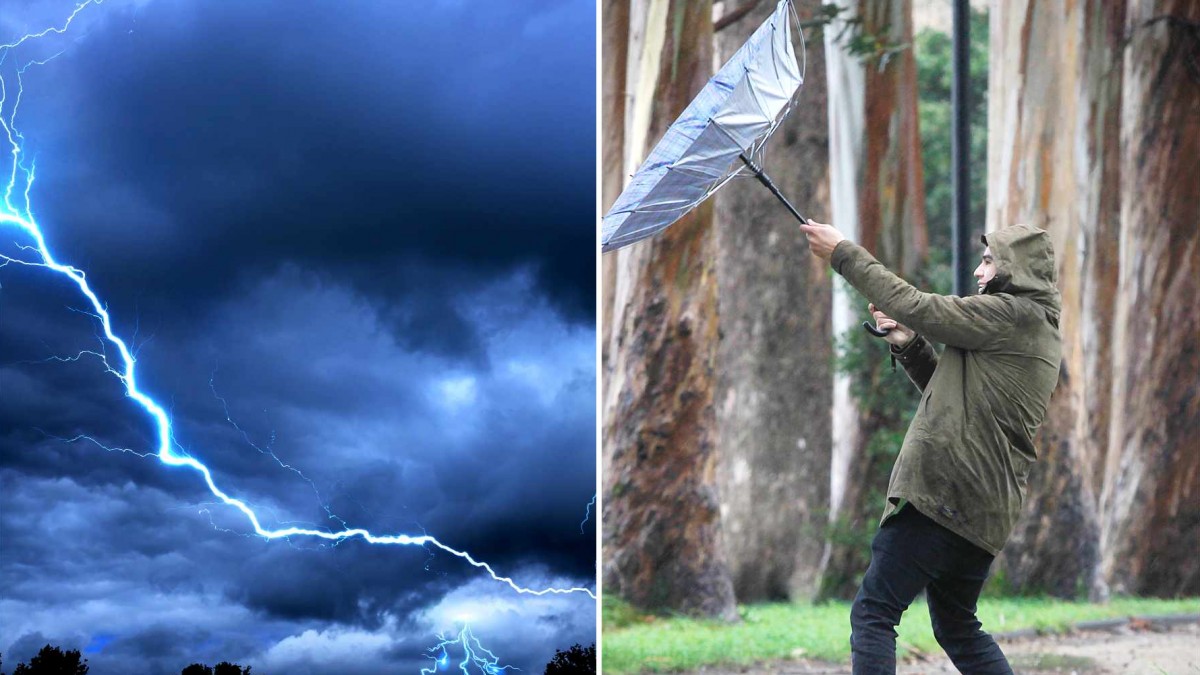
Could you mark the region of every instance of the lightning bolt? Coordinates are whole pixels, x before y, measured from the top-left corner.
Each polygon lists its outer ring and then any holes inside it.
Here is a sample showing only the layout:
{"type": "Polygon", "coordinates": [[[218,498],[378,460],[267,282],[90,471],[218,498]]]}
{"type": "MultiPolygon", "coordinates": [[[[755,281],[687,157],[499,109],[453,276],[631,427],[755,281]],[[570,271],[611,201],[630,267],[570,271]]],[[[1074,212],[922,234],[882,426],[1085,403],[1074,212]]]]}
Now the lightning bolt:
{"type": "Polygon", "coordinates": [[[264,446],[256,444],[249,435],[232,417],[228,403],[225,398],[218,394],[215,383],[216,372],[215,369],[208,383],[214,396],[221,404],[227,421],[242,437],[247,444],[261,454],[269,456],[281,467],[294,473],[309,484],[329,519],[336,521],[344,528],[349,526],[344,520],[332,512],[331,508],[322,497],[316,483],[296,467],[285,462],[275,454],[273,447],[275,438],[274,430],[271,434],[271,442],[264,446]]]}
{"type": "MultiPolygon", "coordinates": [[[[108,348],[79,354],[100,358],[107,372],[120,381],[126,393],[152,420],[156,435],[155,450],[151,454],[168,467],[186,468],[198,474],[209,490],[221,503],[242,513],[257,535],[269,540],[296,537],[309,537],[336,542],[357,538],[371,544],[384,545],[432,547],[457,557],[519,593],[534,595],[584,593],[595,599],[592,589],[582,587],[534,589],[520,585],[511,578],[500,575],[487,563],[476,559],[467,552],[447,545],[430,535],[389,534],[377,535],[365,529],[348,527],[335,531],[298,527],[264,528],[252,506],[220,489],[207,466],[178,446],[173,437],[171,420],[167,412],[153,397],[138,386],[136,357],[127,344],[114,330],[107,306],[91,288],[84,271],[59,261],[54,255],[32,211],[29,194],[35,179],[35,164],[24,162],[23,151],[24,137],[17,131],[16,120],[23,89],[22,77],[26,69],[52,60],[59,53],[48,58],[31,60],[16,68],[14,93],[9,104],[9,84],[0,72],[0,128],[11,150],[12,164],[0,211],[0,227],[12,227],[25,235],[31,243],[13,242],[24,257],[13,257],[0,252],[0,267],[15,264],[50,269],[75,285],[92,310],[90,314],[99,324],[101,341],[115,350],[115,363],[109,359],[108,348]]],[[[64,35],[78,15],[87,7],[101,4],[102,0],[87,0],[78,5],[61,26],[53,26],[0,46],[0,66],[23,44],[51,34],[64,35]]],[[[475,640],[476,649],[486,653],[475,640]]],[[[96,443],[91,437],[79,437],[96,443]]]]}
{"type": "Polygon", "coordinates": [[[584,534],[585,526],[588,521],[590,517],[590,512],[596,501],[596,495],[594,495],[590,502],[587,505],[584,518],[580,524],[580,530],[581,534],[584,534]]]}
{"type": "Polygon", "coordinates": [[[450,665],[450,648],[457,646],[461,648],[463,656],[457,665],[464,675],[470,675],[472,666],[484,675],[500,675],[507,670],[520,670],[512,666],[500,666],[498,657],[494,653],[483,647],[479,640],[472,633],[468,624],[464,623],[463,627],[453,639],[448,638],[441,634],[437,635],[440,643],[428,649],[426,657],[433,661],[433,665],[420,671],[424,675],[435,675],[437,671],[447,669],[450,665]]]}

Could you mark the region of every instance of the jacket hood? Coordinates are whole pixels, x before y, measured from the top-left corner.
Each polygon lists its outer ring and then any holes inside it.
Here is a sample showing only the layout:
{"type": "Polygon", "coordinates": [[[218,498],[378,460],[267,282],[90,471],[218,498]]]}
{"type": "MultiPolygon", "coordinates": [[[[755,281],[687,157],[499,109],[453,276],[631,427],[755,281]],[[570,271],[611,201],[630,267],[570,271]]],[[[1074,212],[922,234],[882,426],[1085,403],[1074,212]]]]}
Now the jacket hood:
{"type": "Polygon", "coordinates": [[[1048,310],[1056,324],[1061,310],[1061,297],[1056,285],[1056,267],[1053,248],[1049,235],[1046,231],[1023,224],[1019,224],[999,229],[981,236],[981,241],[990,248],[997,269],[995,277],[985,287],[986,293],[1006,293],[1030,298],[1048,310]]]}

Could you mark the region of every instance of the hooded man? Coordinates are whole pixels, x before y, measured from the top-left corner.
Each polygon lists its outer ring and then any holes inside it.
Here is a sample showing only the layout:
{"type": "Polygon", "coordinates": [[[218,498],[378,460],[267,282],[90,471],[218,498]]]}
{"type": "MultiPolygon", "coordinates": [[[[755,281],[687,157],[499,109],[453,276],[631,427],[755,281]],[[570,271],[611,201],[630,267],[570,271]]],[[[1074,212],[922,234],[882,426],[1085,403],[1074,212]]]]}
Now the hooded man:
{"type": "Polygon", "coordinates": [[[963,298],[921,292],[888,270],[865,249],[845,239],[837,229],[810,220],[802,227],[814,254],[825,260],[869,301],[879,329],[890,329],[891,351],[923,395],[892,470],[882,522],[872,544],[872,558],[851,610],[853,667],[854,674],[895,673],[895,627],[912,600],[925,589],[935,637],[960,672],[973,674],[1013,673],[1003,653],[975,616],[977,600],[992,562],[1005,543],[1019,515],[1030,468],[1037,456],[1033,441],[1058,379],[1061,358],[1060,307],[1053,248],[1047,232],[1025,225],[1007,227],[983,236],[983,260],[975,272],[980,294],[963,298]],[[940,357],[930,342],[946,345],[940,357]]]}

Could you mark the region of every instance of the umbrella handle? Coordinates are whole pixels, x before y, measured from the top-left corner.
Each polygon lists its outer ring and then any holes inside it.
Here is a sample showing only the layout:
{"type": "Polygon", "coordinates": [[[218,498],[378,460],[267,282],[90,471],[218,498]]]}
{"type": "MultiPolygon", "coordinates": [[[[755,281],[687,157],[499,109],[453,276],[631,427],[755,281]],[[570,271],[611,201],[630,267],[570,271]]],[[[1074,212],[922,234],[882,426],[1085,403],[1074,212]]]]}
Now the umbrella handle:
{"type": "Polygon", "coordinates": [[[806,223],[807,219],[802,215],[798,211],[786,198],[770,179],[768,175],[743,152],[739,156],[746,165],[760,182],[770,190],[774,196],[778,198],[792,214],[796,218],[802,223],[806,223]]]}
{"type": "Polygon", "coordinates": [[[876,337],[883,337],[889,334],[891,329],[878,329],[870,321],[864,321],[862,324],[863,328],[876,337]]]}

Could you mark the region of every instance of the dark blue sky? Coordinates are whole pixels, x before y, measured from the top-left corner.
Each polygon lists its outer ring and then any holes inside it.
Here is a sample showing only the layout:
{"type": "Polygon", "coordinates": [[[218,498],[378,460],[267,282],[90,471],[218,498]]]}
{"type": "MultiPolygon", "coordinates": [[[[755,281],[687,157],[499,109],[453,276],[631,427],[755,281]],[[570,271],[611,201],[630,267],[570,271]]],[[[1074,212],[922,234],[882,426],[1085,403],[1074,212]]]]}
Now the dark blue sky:
{"type": "MultiPolygon", "coordinates": [[[[0,66],[10,98],[19,65],[61,52],[55,60],[27,70],[17,122],[37,169],[32,208],[58,258],[84,269],[123,333],[137,344],[140,385],[171,410],[178,443],[206,463],[225,490],[254,504],[269,527],[297,523],[334,527],[322,503],[348,523],[384,534],[427,532],[531,587],[594,585],[594,528],[579,525],[594,490],[594,267],[595,7],[591,0],[231,3],[196,0],[109,0],[83,10],[68,34],[9,50],[0,66]]],[[[97,348],[96,327],[74,287],[46,269],[0,266],[0,648],[8,670],[47,642],[86,650],[94,674],[176,673],[193,661],[235,660],[263,674],[415,672],[437,632],[454,630],[464,622],[508,664],[539,673],[557,648],[594,641],[594,603],[587,595],[523,597],[447,554],[416,548],[255,539],[243,517],[214,500],[195,473],[71,438],[84,433],[113,448],[153,451],[153,425],[94,357],[67,363],[42,360],[97,348]]],[[[74,2],[6,0],[0,5],[0,43],[61,22],[74,2]]],[[[29,257],[20,231],[0,226],[0,254],[29,257]]]]}

